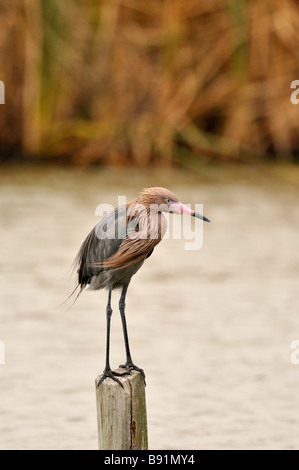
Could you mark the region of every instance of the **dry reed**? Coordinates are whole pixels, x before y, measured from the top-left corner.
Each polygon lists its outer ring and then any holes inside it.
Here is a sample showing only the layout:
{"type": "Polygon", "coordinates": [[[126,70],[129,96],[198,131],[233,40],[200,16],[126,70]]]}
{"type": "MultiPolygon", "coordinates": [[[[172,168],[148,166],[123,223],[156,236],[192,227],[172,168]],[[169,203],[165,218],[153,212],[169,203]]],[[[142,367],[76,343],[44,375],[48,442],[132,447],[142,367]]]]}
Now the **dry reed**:
{"type": "Polygon", "coordinates": [[[218,0],[152,0],[145,2],[133,0],[12,0],[8,3],[0,0],[0,16],[2,27],[0,33],[0,78],[6,84],[6,106],[2,106],[0,118],[0,146],[2,157],[10,158],[15,152],[22,152],[28,159],[47,158],[84,164],[98,162],[105,164],[133,164],[137,165],[183,163],[188,166],[206,160],[251,161],[268,156],[278,159],[295,160],[299,149],[298,107],[290,102],[292,80],[299,79],[299,7],[296,1],[218,0]]]}

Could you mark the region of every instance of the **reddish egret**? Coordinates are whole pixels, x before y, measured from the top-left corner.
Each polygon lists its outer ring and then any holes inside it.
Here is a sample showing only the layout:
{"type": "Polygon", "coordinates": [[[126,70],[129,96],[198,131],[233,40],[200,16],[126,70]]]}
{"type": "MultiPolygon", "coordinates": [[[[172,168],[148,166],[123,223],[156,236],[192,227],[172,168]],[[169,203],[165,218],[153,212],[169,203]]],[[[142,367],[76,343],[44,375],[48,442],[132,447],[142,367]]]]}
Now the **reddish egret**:
{"type": "Polygon", "coordinates": [[[179,202],[178,198],[169,190],[159,187],[154,187],[142,191],[136,201],[118,207],[104,217],[94,228],[87,237],[81,247],[76,259],[78,267],[78,286],[80,286],[80,293],[88,285],[90,290],[108,289],[108,301],[106,309],[107,328],[106,345],[106,365],[98,385],[108,376],[123,386],[117,376],[128,374],[132,370],[140,371],[144,379],[145,377],[143,370],[136,366],[132,360],[129,344],[125,314],[125,300],[129,284],[132,277],[140,268],[145,260],[151,255],[155,247],[161,240],[165,234],[168,222],[162,212],[170,212],[178,214],[186,213],[205,221],[210,222],[207,218],[179,202]],[[109,357],[110,345],[110,325],[112,312],[111,303],[111,295],[114,288],[122,288],[119,304],[126,354],[126,363],[122,367],[128,370],[122,374],[111,370],[109,357]]]}

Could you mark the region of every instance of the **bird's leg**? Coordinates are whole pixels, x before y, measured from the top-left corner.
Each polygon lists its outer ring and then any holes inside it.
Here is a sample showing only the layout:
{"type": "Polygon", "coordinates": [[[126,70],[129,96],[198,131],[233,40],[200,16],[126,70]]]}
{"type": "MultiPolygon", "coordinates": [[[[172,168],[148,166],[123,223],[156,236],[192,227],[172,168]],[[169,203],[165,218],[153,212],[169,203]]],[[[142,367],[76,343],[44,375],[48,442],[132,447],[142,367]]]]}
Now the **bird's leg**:
{"type": "Polygon", "coordinates": [[[110,327],[112,311],[111,304],[111,295],[112,289],[110,288],[109,290],[107,307],[106,308],[107,327],[106,342],[106,363],[105,368],[101,377],[99,380],[97,385],[99,386],[102,381],[106,378],[108,377],[112,379],[121,385],[122,389],[123,387],[122,383],[114,376],[121,376],[126,374],[124,373],[118,373],[111,370],[109,357],[110,355],[110,327]]]}
{"type": "Polygon", "coordinates": [[[119,307],[122,323],[124,338],[126,354],[126,363],[123,365],[121,365],[118,367],[125,368],[129,371],[134,370],[139,371],[142,375],[145,383],[145,375],[143,369],[140,368],[135,365],[132,360],[130,350],[128,337],[126,321],[125,314],[125,300],[128,287],[128,284],[123,287],[119,303],[119,307]]]}

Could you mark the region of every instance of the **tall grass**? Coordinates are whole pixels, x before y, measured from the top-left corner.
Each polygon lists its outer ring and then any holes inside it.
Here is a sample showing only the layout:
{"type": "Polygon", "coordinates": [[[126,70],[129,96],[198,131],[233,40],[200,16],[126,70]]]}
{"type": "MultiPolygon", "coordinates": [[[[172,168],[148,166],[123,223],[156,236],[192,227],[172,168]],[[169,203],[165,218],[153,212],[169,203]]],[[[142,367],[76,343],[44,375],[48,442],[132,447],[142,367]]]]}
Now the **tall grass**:
{"type": "Polygon", "coordinates": [[[200,161],[251,161],[266,157],[295,160],[299,149],[299,108],[290,101],[290,82],[299,78],[299,7],[296,0],[246,0],[151,0],[144,2],[137,0],[14,0],[6,2],[0,0],[0,18],[2,26],[0,33],[0,78],[6,84],[6,105],[0,108],[0,147],[2,154],[8,158],[15,152],[21,151],[29,158],[50,158],[84,164],[99,162],[103,164],[166,164],[178,161],[190,166],[200,161]]]}

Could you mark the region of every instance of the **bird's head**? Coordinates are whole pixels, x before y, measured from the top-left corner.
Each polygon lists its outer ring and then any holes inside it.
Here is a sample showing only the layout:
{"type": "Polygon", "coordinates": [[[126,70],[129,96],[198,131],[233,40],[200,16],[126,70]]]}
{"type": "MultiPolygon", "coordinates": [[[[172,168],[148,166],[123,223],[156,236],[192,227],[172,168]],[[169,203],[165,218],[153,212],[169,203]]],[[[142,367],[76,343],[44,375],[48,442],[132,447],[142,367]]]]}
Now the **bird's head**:
{"type": "Polygon", "coordinates": [[[143,205],[147,207],[154,206],[158,207],[159,212],[171,212],[177,214],[181,214],[185,213],[205,221],[207,222],[211,222],[209,219],[190,208],[181,203],[174,193],[165,188],[161,187],[151,187],[143,190],[140,194],[136,202],[143,205]]]}

